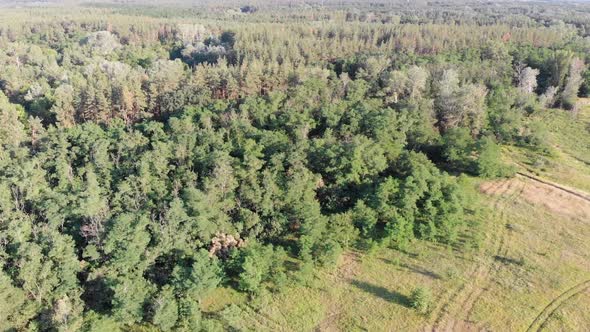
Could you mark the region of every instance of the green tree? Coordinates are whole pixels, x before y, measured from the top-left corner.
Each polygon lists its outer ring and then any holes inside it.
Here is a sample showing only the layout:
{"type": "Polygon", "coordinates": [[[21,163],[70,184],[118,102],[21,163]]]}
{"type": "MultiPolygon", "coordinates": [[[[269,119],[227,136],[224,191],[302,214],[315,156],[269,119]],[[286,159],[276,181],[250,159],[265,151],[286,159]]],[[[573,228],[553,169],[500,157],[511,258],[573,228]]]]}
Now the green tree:
{"type": "Polygon", "coordinates": [[[190,258],[188,265],[177,265],[172,273],[172,282],[176,291],[181,294],[185,295],[189,299],[198,302],[211,291],[219,285],[222,279],[222,270],[216,258],[210,258],[208,254],[205,250],[199,250],[194,256],[190,258]]]}
{"type": "Polygon", "coordinates": [[[432,305],[432,294],[429,288],[423,287],[416,287],[412,292],[410,296],[410,305],[421,314],[426,314],[430,309],[432,305]]]}
{"type": "Polygon", "coordinates": [[[446,161],[450,163],[451,167],[461,170],[469,170],[473,159],[472,156],[475,148],[473,139],[468,128],[452,128],[443,135],[443,149],[442,153],[446,161]]]}
{"type": "Polygon", "coordinates": [[[503,164],[502,159],[500,146],[490,137],[484,136],[478,141],[477,146],[478,157],[476,163],[476,168],[477,174],[483,177],[490,177],[488,178],[503,176],[507,173],[507,167],[503,164]]]}
{"type": "Polygon", "coordinates": [[[179,312],[178,314],[179,309],[177,301],[175,297],[174,291],[170,286],[165,286],[158,294],[153,301],[152,305],[153,315],[152,322],[163,331],[169,331],[175,326],[178,320],[179,312]]]}

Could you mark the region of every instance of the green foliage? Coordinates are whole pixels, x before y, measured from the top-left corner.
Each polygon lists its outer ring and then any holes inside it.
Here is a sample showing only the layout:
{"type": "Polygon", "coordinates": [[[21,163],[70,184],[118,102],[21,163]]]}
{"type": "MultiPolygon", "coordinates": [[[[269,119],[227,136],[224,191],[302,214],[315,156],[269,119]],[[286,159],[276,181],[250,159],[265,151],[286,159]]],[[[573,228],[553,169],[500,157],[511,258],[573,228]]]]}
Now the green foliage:
{"type": "Polygon", "coordinates": [[[488,178],[510,176],[513,171],[506,165],[502,162],[501,148],[491,136],[483,136],[474,142],[467,129],[463,128],[459,128],[448,131],[443,137],[443,155],[452,167],[459,170],[471,172],[481,177],[488,178]]]}
{"type": "Polygon", "coordinates": [[[466,225],[464,193],[456,178],[442,171],[469,172],[486,178],[511,175],[502,161],[500,144],[525,144],[547,153],[547,128],[527,117],[542,113],[541,106],[557,106],[575,110],[579,93],[588,91],[584,34],[588,25],[575,14],[587,6],[561,6],[553,18],[547,16],[558,7],[547,4],[512,4],[511,9],[473,3],[469,15],[455,2],[426,9],[389,0],[387,9],[345,2],[340,4],[244,7],[240,15],[231,14],[235,4],[199,4],[191,8],[127,5],[7,9],[0,11],[0,174],[0,295],[9,305],[0,303],[0,330],[115,331],[123,327],[140,330],[224,330],[201,310],[201,300],[221,285],[253,294],[282,290],[292,280],[312,286],[317,267],[335,265],[343,250],[359,245],[370,251],[384,246],[407,247],[416,239],[457,244],[466,225]],[[230,234],[234,241],[217,247],[215,241],[230,234]],[[569,24],[545,27],[554,18],[569,24]],[[309,22],[320,22],[309,31],[309,22]],[[440,8],[444,15],[431,15],[440,8]]]}
{"type": "Polygon", "coordinates": [[[478,157],[476,163],[476,170],[478,175],[482,177],[490,178],[506,176],[510,175],[511,171],[503,162],[502,159],[500,146],[495,142],[493,138],[487,137],[482,137],[477,144],[478,157]]]}
{"type": "Polygon", "coordinates": [[[280,250],[275,251],[271,245],[265,245],[255,242],[251,242],[242,250],[235,253],[231,263],[232,269],[231,273],[237,278],[238,289],[252,293],[258,292],[264,286],[263,283],[274,279],[280,282],[284,271],[283,267],[285,256],[284,252],[280,250]],[[275,273],[274,276],[271,272],[275,273]]]}
{"type": "Polygon", "coordinates": [[[0,313],[4,319],[0,323],[0,327],[4,330],[9,330],[10,328],[23,327],[26,325],[27,320],[31,319],[35,312],[33,306],[27,310],[27,297],[24,290],[11,284],[11,278],[3,273],[0,276],[0,295],[4,300],[0,306],[0,313]]]}
{"type": "Polygon", "coordinates": [[[421,314],[426,314],[430,309],[433,303],[432,304],[433,299],[432,294],[430,289],[425,287],[416,287],[412,292],[410,296],[410,303],[411,307],[421,314]]]}
{"type": "Polygon", "coordinates": [[[352,219],[356,227],[360,229],[361,234],[365,237],[370,236],[374,233],[377,222],[378,221],[376,212],[365,204],[363,200],[358,200],[352,212],[352,219]]]}
{"type": "Polygon", "coordinates": [[[349,212],[342,214],[335,214],[331,216],[329,221],[328,230],[329,237],[335,241],[343,248],[348,248],[354,245],[358,238],[360,234],[359,229],[355,225],[352,218],[353,214],[349,212]]]}
{"type": "Polygon", "coordinates": [[[524,143],[540,151],[545,153],[549,152],[548,138],[549,132],[547,126],[541,121],[537,120],[533,120],[526,125],[523,139],[524,143]]]}
{"type": "Polygon", "coordinates": [[[453,128],[445,133],[443,137],[443,157],[452,165],[460,170],[469,170],[473,157],[474,143],[472,137],[468,128],[453,128]]]}
{"type": "Polygon", "coordinates": [[[139,322],[142,320],[144,315],[143,308],[149,297],[154,292],[154,287],[141,276],[126,276],[115,279],[111,281],[112,287],[114,294],[112,302],[112,309],[113,315],[116,320],[125,324],[129,324],[139,322]]]}
{"type": "Polygon", "coordinates": [[[342,248],[339,243],[334,240],[329,239],[324,242],[316,245],[315,252],[316,250],[315,258],[319,265],[324,266],[335,266],[342,252],[342,248]]]}
{"type": "Polygon", "coordinates": [[[223,274],[219,262],[216,258],[210,258],[206,251],[200,250],[191,257],[186,260],[193,264],[178,265],[173,269],[171,277],[173,285],[176,291],[180,293],[187,298],[194,301],[198,301],[214,289],[221,283],[223,274]]]}
{"type": "Polygon", "coordinates": [[[489,125],[491,131],[500,142],[511,142],[519,138],[519,132],[523,125],[523,109],[517,104],[518,93],[515,88],[502,86],[497,86],[490,93],[487,101],[489,125]]]}
{"type": "Polygon", "coordinates": [[[81,330],[87,332],[113,331],[121,331],[120,326],[115,319],[104,315],[100,315],[93,311],[89,311],[85,316],[84,324],[81,330]]]}
{"type": "Polygon", "coordinates": [[[239,275],[239,289],[249,292],[256,292],[259,288],[263,280],[263,274],[268,273],[268,266],[269,262],[266,262],[266,258],[255,258],[252,256],[246,256],[243,263],[241,267],[242,271],[239,275]]]}
{"type": "Polygon", "coordinates": [[[152,322],[163,331],[171,330],[177,324],[179,313],[179,309],[173,289],[166,285],[159,293],[153,301],[152,305],[153,315],[152,322]]]}
{"type": "Polygon", "coordinates": [[[388,236],[399,246],[403,247],[416,236],[425,239],[435,241],[452,242],[456,239],[458,231],[464,222],[463,215],[463,208],[461,202],[461,190],[454,179],[438,170],[423,154],[413,153],[406,153],[400,160],[398,168],[405,177],[400,184],[398,193],[391,198],[399,197],[394,203],[395,209],[392,214],[395,218],[385,226],[388,236]]]}

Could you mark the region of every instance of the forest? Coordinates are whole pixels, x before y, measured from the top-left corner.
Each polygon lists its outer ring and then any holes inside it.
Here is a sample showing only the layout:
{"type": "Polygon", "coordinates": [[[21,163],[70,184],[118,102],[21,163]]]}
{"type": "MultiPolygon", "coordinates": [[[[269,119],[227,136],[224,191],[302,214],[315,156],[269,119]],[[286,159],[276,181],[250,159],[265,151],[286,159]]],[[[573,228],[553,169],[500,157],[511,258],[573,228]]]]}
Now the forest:
{"type": "MultiPolygon", "coordinates": [[[[582,2],[456,1],[445,2],[393,1],[242,2],[235,0],[191,2],[81,2],[68,7],[50,2],[1,1],[0,22],[0,331],[216,331],[229,329],[211,313],[202,310],[204,299],[221,286],[253,299],[264,293],[279,293],[290,287],[307,287],[320,270],[335,266],[343,253],[352,250],[368,253],[386,247],[403,252],[424,241],[460,250],[472,245],[473,209],[463,189],[468,178],[492,179],[513,177],[517,168],[502,157],[502,147],[518,147],[539,155],[550,153],[547,124],[535,117],[550,108],[574,117],[582,107],[579,100],[590,95],[590,4],[582,2]]],[[[417,311],[425,294],[416,293],[417,311]]]]}

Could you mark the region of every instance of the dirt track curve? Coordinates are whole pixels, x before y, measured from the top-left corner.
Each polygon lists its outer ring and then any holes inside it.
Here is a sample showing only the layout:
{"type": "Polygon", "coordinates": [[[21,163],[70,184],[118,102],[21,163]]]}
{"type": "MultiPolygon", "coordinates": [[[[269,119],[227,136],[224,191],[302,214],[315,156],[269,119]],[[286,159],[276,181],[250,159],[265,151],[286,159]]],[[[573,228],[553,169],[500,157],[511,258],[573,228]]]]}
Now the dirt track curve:
{"type": "Polygon", "coordinates": [[[573,297],[581,293],[590,288],[590,279],[589,279],[572,287],[561,294],[556,298],[549,303],[543,310],[535,319],[531,324],[527,330],[527,332],[534,332],[539,331],[544,324],[551,315],[563,304],[568,300],[573,297]]]}

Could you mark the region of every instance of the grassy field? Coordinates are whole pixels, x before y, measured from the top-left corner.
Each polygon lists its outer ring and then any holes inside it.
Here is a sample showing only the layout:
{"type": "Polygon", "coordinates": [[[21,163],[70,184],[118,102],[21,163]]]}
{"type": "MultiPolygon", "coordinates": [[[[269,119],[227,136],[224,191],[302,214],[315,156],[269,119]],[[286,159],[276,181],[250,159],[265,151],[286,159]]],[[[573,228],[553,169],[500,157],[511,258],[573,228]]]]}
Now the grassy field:
{"type": "Polygon", "coordinates": [[[577,294],[571,298],[565,303],[554,311],[552,315],[547,320],[543,328],[548,331],[582,331],[587,330],[590,325],[590,310],[588,310],[590,300],[590,290],[586,288],[586,291],[577,294]]]}
{"type": "MultiPolygon", "coordinates": [[[[463,184],[469,193],[470,225],[462,240],[464,245],[456,248],[418,241],[411,244],[405,252],[384,248],[372,253],[347,252],[335,268],[319,272],[310,287],[294,286],[280,294],[264,294],[252,300],[241,294],[225,289],[219,290],[203,303],[211,316],[221,321],[224,329],[238,330],[275,331],[460,331],[484,330],[505,331],[586,331],[590,322],[590,201],[553,185],[522,176],[486,182],[468,177],[463,184]],[[428,287],[433,293],[433,303],[427,314],[420,314],[410,307],[409,296],[415,287],[428,287]]],[[[549,111],[541,115],[549,128],[550,153],[539,160],[523,148],[506,148],[505,157],[520,166],[519,171],[581,191],[590,192],[590,110],[586,107],[576,118],[561,111],[549,111]]]]}
{"type": "Polygon", "coordinates": [[[584,105],[577,114],[561,110],[553,109],[540,112],[532,117],[545,125],[549,153],[544,154],[518,147],[505,147],[506,156],[521,167],[531,172],[559,183],[590,192],[590,147],[590,99],[585,99],[580,103],[584,105]]]}

